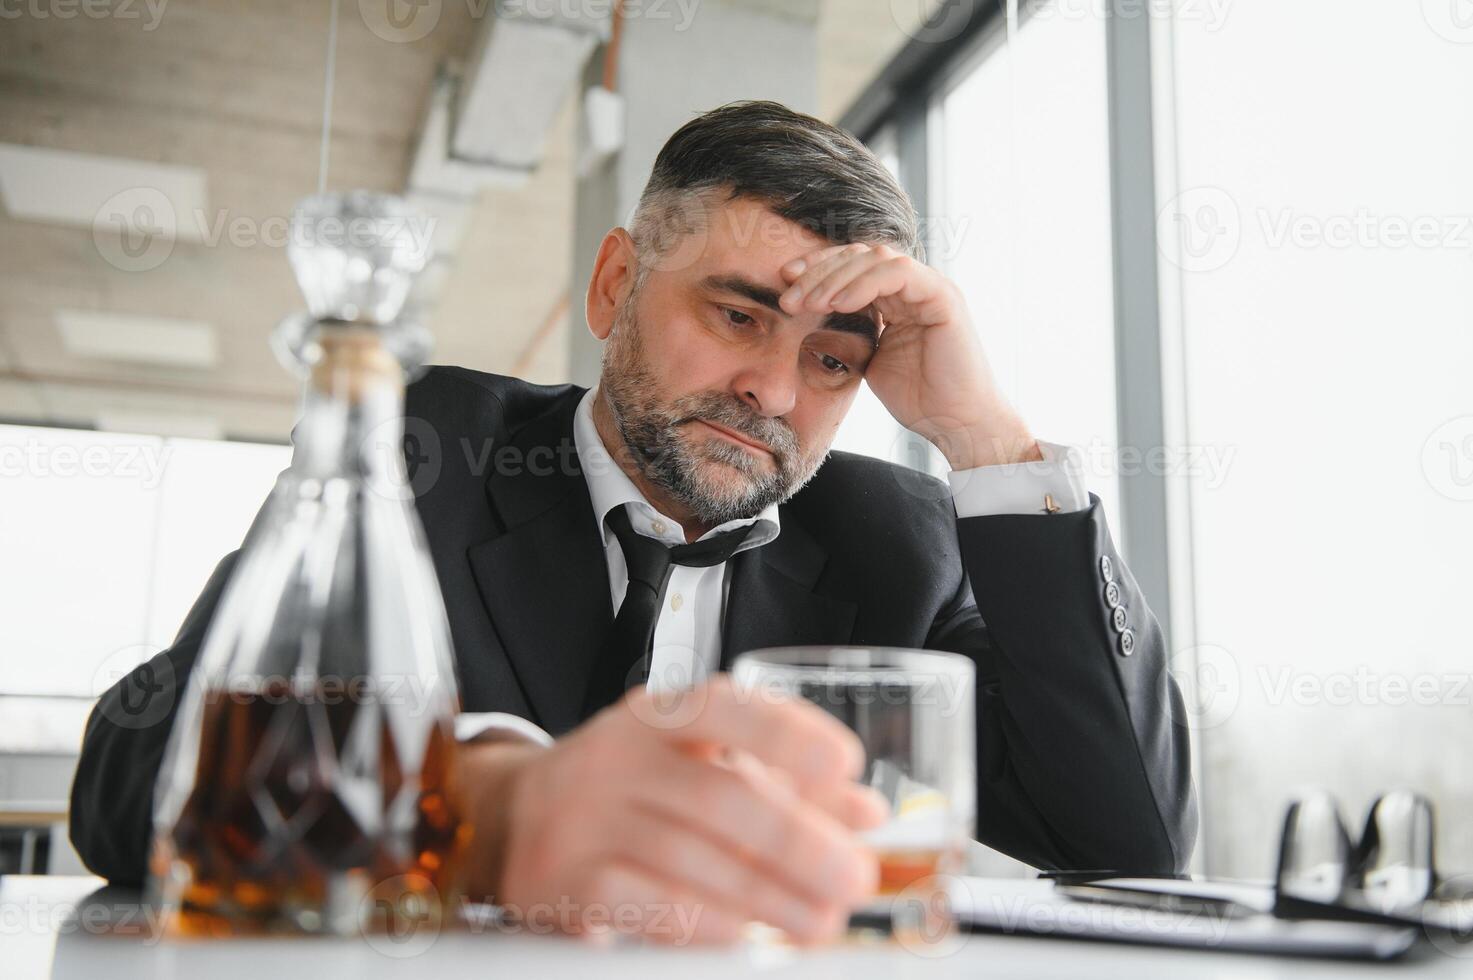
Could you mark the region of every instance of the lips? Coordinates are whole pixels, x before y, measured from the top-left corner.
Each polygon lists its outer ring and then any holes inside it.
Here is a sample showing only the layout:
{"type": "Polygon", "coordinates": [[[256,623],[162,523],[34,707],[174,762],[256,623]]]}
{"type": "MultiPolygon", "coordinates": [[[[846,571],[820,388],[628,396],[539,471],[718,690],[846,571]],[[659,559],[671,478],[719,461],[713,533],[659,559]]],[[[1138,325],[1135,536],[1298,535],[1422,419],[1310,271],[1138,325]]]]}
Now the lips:
{"type": "Polygon", "coordinates": [[[712,429],[719,434],[750,449],[771,456],[775,454],[767,446],[737,432],[733,430],[704,419],[696,419],[696,421],[712,429]]]}

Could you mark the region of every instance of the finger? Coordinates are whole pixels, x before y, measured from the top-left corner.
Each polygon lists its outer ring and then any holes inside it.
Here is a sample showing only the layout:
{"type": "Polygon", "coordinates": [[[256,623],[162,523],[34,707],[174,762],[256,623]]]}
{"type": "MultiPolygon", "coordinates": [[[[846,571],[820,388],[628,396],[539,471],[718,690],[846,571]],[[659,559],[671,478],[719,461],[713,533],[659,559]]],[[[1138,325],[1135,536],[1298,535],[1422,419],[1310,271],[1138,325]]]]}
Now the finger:
{"type": "Polygon", "coordinates": [[[826,278],[841,266],[871,251],[872,247],[862,243],[852,243],[836,248],[816,261],[808,263],[801,275],[792,283],[779,299],[780,306],[792,315],[804,307],[808,295],[826,278]]]}
{"type": "Polygon", "coordinates": [[[712,896],[723,906],[751,920],[761,920],[784,930],[800,942],[815,942],[831,937],[845,910],[836,905],[819,902],[790,886],[752,862],[742,860],[734,851],[721,847],[705,835],[659,813],[641,808],[625,812],[611,829],[618,839],[614,843],[619,855],[658,876],[690,889],[696,896],[712,896]]]}
{"type": "Polygon", "coordinates": [[[789,887],[820,903],[851,906],[872,894],[878,880],[872,852],[840,822],[773,779],[698,762],[668,746],[664,755],[652,754],[650,772],[626,791],[643,806],[680,821],[788,883],[789,887]]]}
{"type": "Polygon", "coordinates": [[[834,244],[814,250],[785,264],[780,271],[784,278],[791,283],[810,267],[845,248],[847,244],[834,244]]]}
{"type": "Polygon", "coordinates": [[[822,303],[818,309],[829,308],[836,312],[848,313],[863,309],[880,299],[903,293],[915,278],[916,264],[906,256],[895,256],[868,265],[843,282],[834,282],[836,287],[826,291],[822,297],[814,296],[813,301],[822,303]]]}
{"type": "Polygon", "coordinates": [[[883,795],[872,787],[856,783],[845,783],[822,787],[807,799],[849,829],[856,832],[870,830],[883,824],[891,817],[891,806],[883,795]]]}
{"type": "Polygon", "coordinates": [[[715,751],[704,755],[705,759],[713,764],[723,766],[741,774],[759,771],[776,782],[792,795],[801,795],[801,789],[791,774],[785,770],[766,765],[750,753],[740,749],[722,746],[715,751]]]}
{"type": "MultiPolygon", "coordinates": [[[[823,311],[831,308],[834,295],[851,290],[856,281],[861,281],[877,268],[892,267],[903,274],[908,272],[906,258],[877,250],[849,255],[847,261],[831,266],[823,277],[805,291],[802,301],[802,308],[811,311],[823,311]]],[[[852,312],[860,307],[844,311],[852,312]]]]}
{"type": "MultiPolygon", "coordinates": [[[[807,784],[853,780],[862,772],[864,749],[855,733],[818,707],[777,690],[739,688],[725,675],[720,675],[688,695],[699,699],[700,709],[679,725],[665,728],[643,725],[638,727],[650,737],[672,743],[713,743],[749,752],[763,762],[791,773],[801,788],[807,784]]],[[[638,688],[626,697],[634,718],[644,717],[649,692],[638,688]]]]}
{"type": "Polygon", "coordinates": [[[615,861],[597,866],[581,890],[574,926],[578,931],[596,933],[616,932],[638,934],[659,942],[675,945],[720,943],[729,944],[740,938],[745,919],[742,915],[696,893],[687,887],[625,861],[615,861]]]}
{"type": "Polygon", "coordinates": [[[738,750],[725,750],[707,759],[713,763],[727,766],[740,774],[770,779],[817,806],[847,828],[856,831],[863,831],[881,824],[890,817],[890,807],[884,796],[871,787],[853,782],[828,782],[799,787],[786,771],[765,765],[748,753],[738,750]]]}

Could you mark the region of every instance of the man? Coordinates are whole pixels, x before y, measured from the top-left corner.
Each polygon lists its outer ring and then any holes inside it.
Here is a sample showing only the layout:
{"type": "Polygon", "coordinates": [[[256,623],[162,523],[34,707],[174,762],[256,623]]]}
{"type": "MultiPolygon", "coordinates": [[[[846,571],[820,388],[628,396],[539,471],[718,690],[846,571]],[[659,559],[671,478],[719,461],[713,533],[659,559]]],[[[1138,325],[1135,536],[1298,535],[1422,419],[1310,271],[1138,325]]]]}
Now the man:
{"type": "MultiPolygon", "coordinates": [[[[716,672],[743,650],[798,643],[925,647],[964,653],[978,664],[978,823],[980,840],[1038,866],[1160,873],[1184,867],[1196,832],[1187,740],[1158,627],[1065,450],[1037,442],[994,383],[958,288],[919,261],[915,216],[902,190],[864,146],[835,128],[772,103],[735,103],[690,121],[662,149],[630,229],[615,228],[603,239],[586,296],[587,323],[607,348],[597,388],[543,387],[461,369],[434,369],[408,389],[405,414],[439,446],[436,477],[415,490],[454,632],[463,705],[461,771],[476,832],[469,887],[517,909],[542,903],[692,909],[695,939],[729,940],[746,920],[762,918],[807,941],[832,936],[875,884],[875,865],[856,835],[885,817],[874,796],[853,781],[863,762],[858,740],[813,706],[742,700],[716,672]],[[827,450],[863,379],[900,423],[934,443],[950,463],[949,485],[876,460],[827,450]],[[698,708],[682,725],[663,725],[648,687],[689,686],[698,708]]],[[[168,725],[126,731],[110,722],[109,701],[132,695],[128,677],[105,694],[88,727],[73,794],[72,838],[91,868],[117,881],[143,877],[153,785],[168,725]]],[[[152,677],[188,673],[234,557],[222,563],[152,677]]]]}

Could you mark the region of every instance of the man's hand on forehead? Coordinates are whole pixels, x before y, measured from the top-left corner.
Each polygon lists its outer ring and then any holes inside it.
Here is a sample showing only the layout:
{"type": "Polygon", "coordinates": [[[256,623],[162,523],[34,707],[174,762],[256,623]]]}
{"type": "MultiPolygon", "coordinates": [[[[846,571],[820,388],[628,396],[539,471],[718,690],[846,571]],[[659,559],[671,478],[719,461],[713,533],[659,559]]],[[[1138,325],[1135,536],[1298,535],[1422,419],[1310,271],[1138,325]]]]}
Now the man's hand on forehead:
{"type": "Polygon", "coordinates": [[[829,313],[829,324],[875,337],[875,352],[863,374],[871,389],[899,423],[935,443],[955,469],[1041,459],[1035,440],[995,383],[960,289],[940,272],[885,244],[852,243],[818,248],[785,264],[780,271],[788,286],[778,299],[781,309],[788,314],[829,313]]]}
{"type": "MultiPolygon", "coordinates": [[[[783,293],[739,275],[710,275],[701,282],[704,287],[711,290],[736,294],[782,315],[792,315],[781,303],[783,293]]],[[[877,346],[882,323],[877,310],[867,308],[862,310],[851,312],[832,311],[824,322],[825,328],[858,335],[869,340],[872,347],[877,346]]]]}

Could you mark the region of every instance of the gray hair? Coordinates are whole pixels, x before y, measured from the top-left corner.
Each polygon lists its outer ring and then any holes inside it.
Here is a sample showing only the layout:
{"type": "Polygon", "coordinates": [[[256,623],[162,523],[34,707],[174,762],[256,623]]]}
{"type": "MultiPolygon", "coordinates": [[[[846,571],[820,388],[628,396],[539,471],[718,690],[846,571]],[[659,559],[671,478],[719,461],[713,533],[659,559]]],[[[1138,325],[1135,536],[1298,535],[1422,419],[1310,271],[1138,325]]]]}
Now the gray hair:
{"type": "Polygon", "coordinates": [[[743,101],[727,104],[691,120],[673,134],[660,151],[631,222],[631,233],[639,251],[640,265],[633,288],[638,291],[656,257],[663,255],[683,236],[698,231],[707,207],[742,198],[760,201],[774,213],[834,243],[885,244],[919,260],[924,258],[914,206],[892,175],[865,145],[840,128],[770,101],[743,101]]]}

